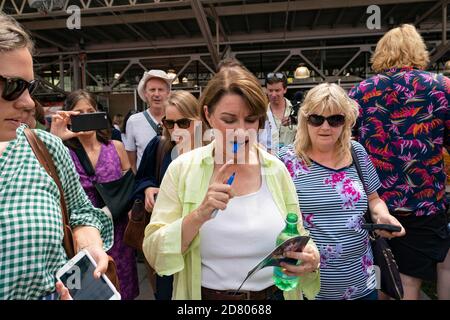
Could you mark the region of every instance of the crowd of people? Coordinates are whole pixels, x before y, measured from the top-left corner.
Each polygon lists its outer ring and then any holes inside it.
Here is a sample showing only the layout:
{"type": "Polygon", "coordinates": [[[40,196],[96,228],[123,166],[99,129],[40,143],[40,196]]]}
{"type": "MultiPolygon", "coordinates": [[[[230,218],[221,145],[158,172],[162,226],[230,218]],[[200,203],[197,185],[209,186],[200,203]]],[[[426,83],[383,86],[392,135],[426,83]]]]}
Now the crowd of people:
{"type": "Polygon", "coordinates": [[[164,71],[153,69],[145,72],[138,85],[138,94],[148,107],[144,111],[113,115],[110,129],[73,132],[70,125],[72,116],[100,111],[95,96],[86,90],[78,90],[68,94],[62,111],[52,116],[51,124],[46,123],[42,107],[33,95],[37,85],[33,71],[33,43],[29,35],[13,18],[0,14],[0,248],[0,299],[72,299],[69,291],[54,275],[69,259],[64,249],[60,199],[67,204],[75,251],[87,250],[98,263],[93,275],[97,278],[108,268],[108,254],[115,260],[122,299],[133,300],[139,295],[137,260],[143,254],[157,300],[183,299],[338,300],[373,300],[390,298],[379,291],[368,231],[362,227],[368,207],[373,223],[397,226],[400,231],[377,230],[377,235],[387,239],[398,266],[405,299],[419,300],[422,281],[437,282],[437,294],[440,299],[450,299],[450,236],[444,155],[450,144],[450,118],[449,114],[450,78],[426,70],[429,60],[424,40],[412,25],[403,25],[387,32],[379,41],[372,58],[372,67],[376,74],[360,83],[347,92],[337,84],[322,83],[309,90],[299,104],[287,100],[287,77],[281,72],[267,73],[265,89],[253,74],[236,60],[223,61],[198,99],[187,91],[171,89],[172,80],[164,71]],[[311,237],[302,252],[288,251],[284,255],[300,263],[282,265],[285,275],[299,277],[295,290],[283,291],[274,285],[271,267],[260,270],[235,292],[249,271],[274,248],[278,234],[283,230],[287,213],[297,213],[299,234],[311,237]],[[135,179],[127,210],[115,218],[97,185],[118,181],[131,172],[135,179]],[[124,242],[131,204],[141,200],[151,219],[145,230],[141,253],[124,242]],[[26,137],[31,128],[50,153],[63,189],[61,195],[54,178],[48,174],[26,137]]]}

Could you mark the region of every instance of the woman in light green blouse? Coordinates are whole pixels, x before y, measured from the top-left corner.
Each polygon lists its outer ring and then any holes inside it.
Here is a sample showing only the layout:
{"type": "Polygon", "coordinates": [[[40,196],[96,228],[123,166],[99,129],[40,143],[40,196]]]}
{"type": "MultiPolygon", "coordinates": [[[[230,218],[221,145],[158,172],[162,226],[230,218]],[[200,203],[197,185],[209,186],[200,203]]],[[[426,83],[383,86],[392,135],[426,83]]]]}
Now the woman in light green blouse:
{"type": "MultiPolygon", "coordinates": [[[[55,287],[55,273],[68,261],[63,245],[63,228],[58,187],[36,158],[24,135],[25,125],[21,124],[22,114],[35,106],[31,96],[36,84],[33,73],[33,65],[31,53],[33,44],[28,35],[12,18],[0,13],[0,208],[0,300],[11,299],[47,299],[56,298],[58,293],[65,299],[70,299],[67,289],[60,283],[55,287]]],[[[98,266],[94,272],[96,279],[108,268],[108,257],[105,252],[112,244],[112,221],[101,211],[93,207],[82,189],[68,151],[62,143],[60,139],[42,130],[36,130],[38,137],[45,143],[51,154],[64,190],[64,194],[77,251],[81,249],[87,249],[96,261],[98,266]]]]}
{"type": "MultiPolygon", "coordinates": [[[[210,145],[185,153],[173,161],[164,176],[150,222],[146,229],[143,247],[146,258],[159,275],[174,275],[173,299],[283,299],[280,291],[275,288],[272,278],[272,268],[266,268],[258,272],[245,283],[240,294],[231,295],[230,291],[237,289],[249,270],[275,247],[276,238],[284,226],[284,220],[288,212],[296,212],[299,216],[298,230],[305,235],[294,185],[284,165],[277,159],[259,147],[256,140],[258,130],[263,126],[266,116],[267,100],[257,79],[250,73],[240,68],[228,68],[217,73],[205,89],[200,100],[201,112],[204,122],[212,129],[215,139],[210,145]],[[236,178],[231,186],[225,183],[234,172],[236,178]]],[[[289,252],[287,256],[303,261],[298,265],[284,265],[286,274],[299,276],[299,284],[296,290],[285,292],[284,299],[302,299],[303,295],[313,300],[320,287],[318,271],[319,252],[311,240],[302,253],[289,252]]]]}

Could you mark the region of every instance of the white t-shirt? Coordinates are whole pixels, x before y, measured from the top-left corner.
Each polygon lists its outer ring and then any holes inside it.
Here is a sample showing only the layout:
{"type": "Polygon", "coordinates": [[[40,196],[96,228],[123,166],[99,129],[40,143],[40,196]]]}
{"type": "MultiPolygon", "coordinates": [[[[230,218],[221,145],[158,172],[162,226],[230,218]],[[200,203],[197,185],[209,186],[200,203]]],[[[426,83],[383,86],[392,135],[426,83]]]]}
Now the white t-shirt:
{"type": "Polygon", "coordinates": [[[125,139],[123,140],[125,147],[126,151],[137,151],[137,157],[136,168],[138,168],[144,151],[148,143],[156,136],[156,132],[148,122],[146,116],[145,118],[144,112],[148,112],[151,118],[156,124],[158,123],[148,110],[132,115],[128,120],[126,126],[126,132],[125,139]]]}
{"type": "MultiPolygon", "coordinates": [[[[245,278],[248,272],[253,268],[269,253],[275,248],[277,235],[283,230],[285,224],[284,219],[276,205],[264,179],[263,175],[260,191],[242,196],[237,196],[230,200],[226,209],[218,212],[217,216],[203,225],[200,230],[200,241],[202,265],[202,286],[212,289],[221,290],[236,290],[245,278]]],[[[260,291],[274,284],[272,279],[273,267],[267,267],[260,270],[247,280],[241,290],[260,291]]]]}

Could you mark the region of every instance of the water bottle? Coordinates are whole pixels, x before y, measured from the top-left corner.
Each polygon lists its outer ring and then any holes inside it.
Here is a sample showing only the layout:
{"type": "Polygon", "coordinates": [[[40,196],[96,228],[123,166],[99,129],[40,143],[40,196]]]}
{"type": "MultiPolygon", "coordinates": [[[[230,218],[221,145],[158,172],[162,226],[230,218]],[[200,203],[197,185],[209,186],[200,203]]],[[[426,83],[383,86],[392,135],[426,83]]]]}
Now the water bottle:
{"type": "MultiPolygon", "coordinates": [[[[287,291],[294,289],[298,283],[298,276],[289,276],[282,272],[282,267],[274,267],[273,275],[273,279],[275,284],[280,290],[287,291]]],[[[286,226],[278,236],[276,242],[277,246],[282,243],[288,239],[293,237],[299,235],[297,227],[298,217],[296,213],[288,213],[286,220],[286,226]]]]}

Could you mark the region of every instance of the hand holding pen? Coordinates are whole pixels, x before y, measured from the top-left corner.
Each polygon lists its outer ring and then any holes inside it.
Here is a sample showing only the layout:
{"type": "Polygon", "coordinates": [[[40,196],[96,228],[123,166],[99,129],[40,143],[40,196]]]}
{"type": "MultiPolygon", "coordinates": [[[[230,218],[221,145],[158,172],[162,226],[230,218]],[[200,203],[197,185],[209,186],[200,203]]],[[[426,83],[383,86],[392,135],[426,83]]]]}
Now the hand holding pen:
{"type": "Polygon", "coordinates": [[[209,187],[205,197],[198,209],[199,214],[205,221],[215,217],[219,209],[220,210],[225,210],[229,201],[233,196],[231,189],[231,184],[234,179],[234,174],[227,178],[227,174],[226,172],[228,167],[233,164],[233,161],[229,161],[222,166],[218,171],[216,175],[213,179],[213,181],[209,187]]]}

